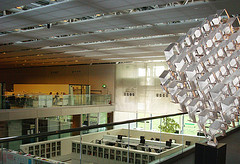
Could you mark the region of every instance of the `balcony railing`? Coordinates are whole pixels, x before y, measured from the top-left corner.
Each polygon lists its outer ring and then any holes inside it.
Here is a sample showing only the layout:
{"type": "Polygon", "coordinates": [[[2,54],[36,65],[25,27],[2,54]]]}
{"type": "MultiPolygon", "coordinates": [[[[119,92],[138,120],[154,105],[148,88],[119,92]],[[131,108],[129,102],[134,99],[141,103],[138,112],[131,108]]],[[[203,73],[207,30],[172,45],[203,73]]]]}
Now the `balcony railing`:
{"type": "MultiPolygon", "coordinates": [[[[194,148],[196,142],[206,142],[206,138],[198,130],[196,124],[188,121],[188,115],[185,113],[176,113],[178,114],[173,114],[137,119],[98,125],[88,126],[70,129],[54,131],[43,133],[21,136],[15,136],[3,138],[0,138],[1,151],[0,152],[0,164],[7,164],[12,159],[6,158],[9,156],[19,156],[23,159],[40,161],[43,163],[52,163],[56,162],[51,160],[71,161],[77,163],[91,162],[90,159],[93,159],[95,163],[102,163],[108,161],[109,163],[113,163],[117,162],[142,164],[149,163],[161,163],[177,155],[179,155],[194,148]],[[78,132],[80,135],[48,140],[49,136],[65,134],[70,134],[78,132]],[[22,144],[22,141],[28,139],[30,144],[22,144]],[[149,123],[152,123],[150,129],[146,128],[149,123]],[[17,143],[21,146],[16,147],[17,143]]],[[[228,132],[233,130],[239,127],[239,122],[237,122],[235,127],[231,127],[228,132]]]]}
{"type": "Polygon", "coordinates": [[[20,95],[2,96],[2,105],[1,105],[3,109],[11,109],[32,108],[42,108],[46,107],[65,106],[71,106],[92,105],[104,105],[111,104],[111,95],[86,94],[80,95],[36,95],[26,94],[24,95],[20,95]]]}

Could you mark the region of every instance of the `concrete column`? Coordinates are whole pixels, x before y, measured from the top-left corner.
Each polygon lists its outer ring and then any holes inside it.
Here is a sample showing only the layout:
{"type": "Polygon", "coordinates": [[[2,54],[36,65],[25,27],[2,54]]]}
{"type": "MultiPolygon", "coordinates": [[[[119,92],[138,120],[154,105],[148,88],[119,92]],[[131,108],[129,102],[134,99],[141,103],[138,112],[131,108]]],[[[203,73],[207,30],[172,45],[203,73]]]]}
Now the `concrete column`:
{"type": "Polygon", "coordinates": [[[37,118],[35,118],[35,133],[38,134],[39,132],[39,119],[37,118]]]}
{"type": "Polygon", "coordinates": [[[80,123],[81,124],[79,124],[81,128],[82,126],[82,114],[80,114],[80,121],[79,119],[80,123]]]}
{"type": "MultiPolygon", "coordinates": [[[[38,134],[39,132],[39,119],[37,118],[35,118],[35,133],[38,134]]],[[[39,140],[38,136],[36,139],[36,142],[40,141],[39,140]]]]}
{"type": "Polygon", "coordinates": [[[181,124],[181,132],[179,133],[184,134],[184,115],[182,115],[181,118],[182,119],[181,124]]]}

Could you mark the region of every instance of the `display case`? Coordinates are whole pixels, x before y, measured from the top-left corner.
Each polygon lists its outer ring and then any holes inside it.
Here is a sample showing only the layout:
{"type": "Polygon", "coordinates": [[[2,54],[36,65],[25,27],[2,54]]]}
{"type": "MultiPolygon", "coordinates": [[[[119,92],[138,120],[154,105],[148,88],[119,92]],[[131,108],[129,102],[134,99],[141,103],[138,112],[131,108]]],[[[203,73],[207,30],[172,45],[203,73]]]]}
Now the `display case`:
{"type": "Polygon", "coordinates": [[[55,157],[56,155],[56,142],[52,142],[51,144],[52,146],[52,157],[55,157]]]}
{"type": "Polygon", "coordinates": [[[120,150],[116,150],[116,159],[117,161],[121,161],[121,151],[120,150]]]}
{"type": "Polygon", "coordinates": [[[134,157],[134,153],[130,152],[129,155],[129,163],[134,163],[135,159],[134,157]]]}
{"type": "MultiPolygon", "coordinates": [[[[25,153],[31,154],[39,157],[46,158],[52,158],[57,156],[61,156],[61,141],[56,141],[58,142],[47,142],[39,144],[31,145],[33,146],[29,146],[24,150],[28,150],[25,153]]],[[[73,142],[72,149],[75,149],[74,143],[73,142]]],[[[77,153],[80,153],[80,149],[79,152],[77,153]]]]}
{"type": "Polygon", "coordinates": [[[50,143],[47,143],[46,146],[46,158],[50,158],[51,156],[50,152],[51,153],[50,147],[50,143]]]}
{"type": "Polygon", "coordinates": [[[34,150],[35,154],[33,155],[39,156],[40,152],[39,145],[35,145],[35,152],[34,150]]]}
{"type": "Polygon", "coordinates": [[[103,149],[104,148],[100,147],[98,149],[98,157],[103,158],[103,149]]]}
{"type": "Polygon", "coordinates": [[[72,143],[72,152],[75,153],[76,153],[76,151],[77,145],[76,147],[77,144],[76,143],[72,143]]]}
{"type": "Polygon", "coordinates": [[[93,146],[89,145],[87,147],[87,155],[92,155],[92,147],[93,146]]]}
{"type": "Polygon", "coordinates": [[[95,146],[93,146],[93,156],[97,156],[97,147],[95,146]]]}
{"type": "Polygon", "coordinates": [[[127,162],[127,158],[129,158],[127,156],[128,152],[126,151],[122,151],[122,162],[127,162]]]}
{"type": "Polygon", "coordinates": [[[151,162],[155,160],[155,156],[149,156],[149,162],[151,162]]]}
{"type": "Polygon", "coordinates": [[[57,144],[57,156],[61,156],[61,141],[58,141],[57,144]]]}
{"type": "Polygon", "coordinates": [[[135,155],[135,163],[137,164],[141,164],[141,154],[137,153],[135,155]]]}
{"type": "Polygon", "coordinates": [[[148,155],[143,154],[142,157],[142,164],[147,164],[148,162],[148,155]]]}
{"type": "Polygon", "coordinates": [[[87,150],[86,152],[86,145],[83,144],[82,147],[82,154],[86,154],[87,150]]]}
{"type": "MultiPolygon", "coordinates": [[[[134,164],[147,164],[154,161],[159,158],[160,153],[164,153],[165,152],[159,152],[159,153],[153,152],[149,152],[146,148],[144,151],[142,150],[129,149],[128,153],[128,149],[121,146],[122,147],[117,147],[108,145],[102,144],[101,144],[82,142],[82,155],[85,155],[81,157],[84,159],[86,156],[86,160],[93,157],[101,159],[108,159],[114,162],[114,160],[120,162],[126,163],[128,162],[134,164]],[[129,156],[129,161],[128,159],[129,156]]],[[[77,151],[78,147],[80,147],[80,142],[78,141],[72,141],[72,153],[77,153],[77,154],[81,153],[81,150],[77,151]]],[[[179,145],[178,148],[181,148],[181,145],[179,145]]],[[[165,151],[169,151],[171,149],[169,149],[165,151]]],[[[121,145],[122,144],[118,142],[118,144],[120,144],[121,145]]]]}
{"type": "Polygon", "coordinates": [[[29,154],[34,154],[34,148],[35,147],[31,146],[29,148],[29,154]]]}
{"type": "Polygon", "coordinates": [[[40,156],[43,157],[45,157],[45,144],[41,144],[41,152],[40,156]]]}
{"type": "Polygon", "coordinates": [[[110,159],[115,160],[115,150],[114,149],[110,149],[110,159]]]}
{"type": "Polygon", "coordinates": [[[105,148],[104,149],[104,158],[107,158],[108,160],[109,156],[109,149],[105,148]]]}
{"type": "Polygon", "coordinates": [[[80,144],[77,144],[77,153],[80,153],[80,144]]]}

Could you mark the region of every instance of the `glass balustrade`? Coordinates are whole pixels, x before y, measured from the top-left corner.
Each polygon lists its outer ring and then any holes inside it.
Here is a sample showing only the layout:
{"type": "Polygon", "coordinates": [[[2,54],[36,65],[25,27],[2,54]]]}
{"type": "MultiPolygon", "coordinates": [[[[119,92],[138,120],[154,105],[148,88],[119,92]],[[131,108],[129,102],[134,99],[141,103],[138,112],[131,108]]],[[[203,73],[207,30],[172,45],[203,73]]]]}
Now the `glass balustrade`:
{"type": "Polygon", "coordinates": [[[2,108],[5,109],[13,109],[34,108],[41,108],[52,107],[67,106],[71,106],[92,105],[111,105],[111,95],[86,94],[80,95],[36,95],[26,94],[24,95],[19,95],[3,96],[1,97],[2,103],[2,108]]]}
{"type": "MultiPolygon", "coordinates": [[[[206,142],[206,138],[198,130],[195,124],[189,121],[187,114],[180,113],[170,115],[150,117],[107,124],[101,124],[71,129],[60,130],[23,136],[0,138],[1,151],[0,152],[0,164],[17,163],[17,161],[37,163],[69,163],[76,164],[95,163],[99,164],[110,163],[114,164],[119,163],[146,164],[151,163],[151,164],[163,162],[167,160],[194,148],[195,143],[199,143],[206,142]],[[51,136],[62,135],[62,138],[51,137],[51,136]],[[139,127],[142,123],[146,123],[144,127],[140,128],[139,127]],[[149,129],[146,125],[152,123],[149,129]],[[27,138],[29,143],[24,142],[27,138]],[[74,135],[63,135],[65,134],[76,134],[74,135]]],[[[235,126],[229,129],[229,131],[239,128],[239,122],[235,122],[235,126]]]]}

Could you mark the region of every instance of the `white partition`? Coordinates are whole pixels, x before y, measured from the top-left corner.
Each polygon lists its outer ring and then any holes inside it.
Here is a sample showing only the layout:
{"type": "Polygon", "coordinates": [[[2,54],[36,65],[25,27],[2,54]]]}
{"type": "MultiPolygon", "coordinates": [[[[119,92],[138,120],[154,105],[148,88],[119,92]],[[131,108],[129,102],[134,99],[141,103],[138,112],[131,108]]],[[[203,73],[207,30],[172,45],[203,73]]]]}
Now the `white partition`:
{"type": "Polygon", "coordinates": [[[80,149],[80,136],[67,137],[65,138],[46,141],[22,145],[19,147],[26,153],[33,154],[37,156],[58,160],[71,160],[73,164],[79,163],[80,157],[80,152],[82,152],[82,160],[86,162],[94,162],[100,164],[115,164],[126,163],[127,158],[128,146],[130,151],[129,156],[130,163],[136,163],[143,164],[148,163],[157,159],[162,158],[179,151],[186,147],[186,141],[190,141],[191,145],[195,144],[195,142],[199,142],[206,137],[185,135],[164,133],[146,131],[136,130],[130,130],[130,139],[127,138],[129,130],[127,129],[114,129],[110,130],[101,132],[86,134],[81,136],[82,149],[80,149]],[[169,141],[169,139],[175,140],[176,143],[172,143],[171,147],[166,146],[166,141],[169,141]],[[140,136],[145,136],[145,144],[140,144],[140,136]],[[123,136],[120,142],[117,135],[123,135],[123,136]],[[161,138],[161,141],[157,141],[155,140],[161,138]],[[107,143],[111,142],[111,146],[107,143]],[[98,141],[101,141],[99,145],[98,141]]]}

